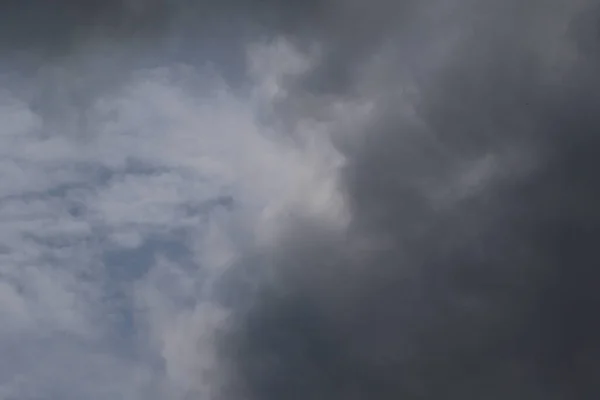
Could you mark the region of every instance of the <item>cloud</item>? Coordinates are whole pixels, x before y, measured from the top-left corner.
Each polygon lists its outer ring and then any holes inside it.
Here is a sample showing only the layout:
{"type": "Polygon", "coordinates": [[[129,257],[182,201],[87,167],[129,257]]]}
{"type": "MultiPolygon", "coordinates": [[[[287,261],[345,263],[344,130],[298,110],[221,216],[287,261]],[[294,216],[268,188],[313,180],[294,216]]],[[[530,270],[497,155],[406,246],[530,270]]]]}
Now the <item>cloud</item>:
{"type": "Polygon", "coordinates": [[[164,1],[139,2],[109,1],[86,8],[69,1],[54,15],[35,0],[26,16],[22,3],[2,7],[20,24],[0,24],[15,39],[1,46],[7,57],[0,70],[0,310],[0,397],[8,399],[97,398],[153,399],[274,398],[556,398],[592,398],[598,391],[598,326],[592,317],[600,299],[596,296],[597,186],[594,179],[598,96],[597,12],[591,1],[474,2],[310,1],[293,5],[276,0],[265,2],[228,1],[217,4],[164,1]]]}
{"type": "Polygon", "coordinates": [[[216,389],[215,379],[199,379],[216,368],[210,337],[231,310],[220,304],[212,286],[248,247],[266,244],[275,235],[276,221],[295,201],[297,212],[331,217],[324,209],[329,191],[336,191],[323,175],[334,161],[324,146],[293,146],[260,121],[259,108],[271,101],[263,91],[237,92],[209,68],[173,63],[161,67],[133,68],[124,62],[119,84],[101,85],[103,73],[79,54],[67,63],[50,63],[30,80],[11,70],[14,81],[2,92],[0,114],[3,126],[1,140],[0,228],[0,287],[2,324],[0,342],[6,356],[0,363],[0,392],[3,399],[72,398],[188,398],[195,395],[205,398],[216,389]],[[312,194],[313,185],[322,185],[320,192],[312,194]],[[85,95],[85,102],[76,102],[77,95],[85,95]]]}
{"type": "Polygon", "coordinates": [[[597,81],[591,72],[599,61],[590,44],[598,42],[595,27],[598,15],[588,2],[515,3],[427,2],[409,7],[404,26],[392,5],[382,1],[365,8],[360,17],[395,15],[363,30],[356,27],[353,4],[334,5],[333,25],[314,36],[318,46],[326,50],[303,75],[289,84],[288,99],[280,107],[291,111],[298,124],[310,117],[332,118],[311,105],[341,100],[369,105],[369,111],[354,126],[329,131],[345,159],[339,182],[351,219],[342,235],[315,221],[301,219],[288,225],[263,262],[274,272],[265,281],[256,302],[222,347],[241,376],[241,391],[252,398],[308,397],[315,398],[586,398],[598,393],[597,324],[590,315],[597,304],[594,242],[598,239],[595,206],[599,191],[591,175],[595,168],[597,81]]]}

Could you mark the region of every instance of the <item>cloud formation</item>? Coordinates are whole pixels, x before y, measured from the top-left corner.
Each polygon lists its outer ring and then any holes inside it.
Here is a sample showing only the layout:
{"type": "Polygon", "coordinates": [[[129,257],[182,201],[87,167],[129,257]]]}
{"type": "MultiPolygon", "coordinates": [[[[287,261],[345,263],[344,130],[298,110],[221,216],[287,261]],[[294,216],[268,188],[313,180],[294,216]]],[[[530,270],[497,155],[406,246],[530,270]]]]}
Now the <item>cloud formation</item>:
{"type": "MultiPolygon", "coordinates": [[[[186,398],[205,395],[207,380],[199,377],[210,367],[212,335],[228,310],[212,300],[211,282],[259,237],[272,237],[271,220],[293,201],[302,181],[307,185],[332,161],[285,143],[260,122],[257,113],[264,96],[257,76],[256,92],[238,95],[208,67],[170,63],[162,67],[133,68],[125,62],[110,69],[124,74],[113,79],[97,67],[108,62],[101,56],[75,52],[67,62],[50,61],[31,79],[12,69],[3,79],[6,84],[0,99],[0,117],[2,121],[0,207],[2,324],[0,342],[4,355],[0,368],[2,398],[36,399],[43,398],[186,398]]],[[[309,201],[313,193],[302,194],[309,201]]]]}
{"type": "Polygon", "coordinates": [[[352,399],[592,399],[600,393],[600,326],[593,317],[600,303],[597,287],[598,186],[595,182],[599,95],[598,6],[592,1],[361,1],[316,0],[307,2],[253,1],[194,2],[167,0],[111,2],[6,2],[0,11],[1,51],[6,55],[0,66],[0,265],[0,399],[278,399],[283,398],[352,399]]]}
{"type": "Polygon", "coordinates": [[[407,8],[407,24],[386,23],[385,15],[400,13],[387,2],[377,2],[360,13],[360,18],[373,18],[373,25],[359,30],[354,4],[340,4],[333,18],[338,24],[316,39],[323,51],[310,71],[292,85],[296,91],[290,105],[300,120],[310,115],[312,98],[343,99],[350,97],[369,105],[370,112],[357,127],[333,134],[347,162],[339,177],[352,219],[343,236],[331,235],[318,223],[291,223],[268,260],[275,272],[240,332],[233,332],[240,342],[232,361],[243,376],[242,387],[255,399],[290,397],[295,398],[591,398],[598,394],[598,324],[591,315],[598,304],[595,242],[598,238],[596,207],[599,192],[593,178],[596,167],[598,81],[593,72],[597,66],[597,10],[588,3],[471,3],[462,1],[444,5],[427,2],[407,8]],[[352,78],[334,84],[347,71],[352,78]]]}

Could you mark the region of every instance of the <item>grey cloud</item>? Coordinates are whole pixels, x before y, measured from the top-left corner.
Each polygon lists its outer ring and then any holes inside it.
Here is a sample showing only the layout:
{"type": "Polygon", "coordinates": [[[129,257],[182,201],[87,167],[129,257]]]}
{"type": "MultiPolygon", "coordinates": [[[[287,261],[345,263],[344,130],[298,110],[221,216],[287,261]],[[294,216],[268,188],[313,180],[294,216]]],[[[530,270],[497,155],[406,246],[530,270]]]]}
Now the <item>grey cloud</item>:
{"type": "Polygon", "coordinates": [[[129,81],[133,70],[182,63],[197,67],[214,66],[220,75],[236,88],[246,84],[246,45],[251,42],[272,37],[283,28],[291,32],[295,26],[306,26],[305,22],[320,6],[321,1],[313,0],[291,5],[280,0],[259,1],[249,0],[201,1],[187,0],[129,0],[87,1],[65,0],[49,2],[38,0],[9,0],[0,4],[0,56],[4,59],[0,70],[0,79],[5,88],[22,90],[24,86],[30,86],[24,97],[34,110],[56,123],[54,130],[65,130],[65,123],[72,130],[87,130],[85,110],[101,94],[129,81]]]}
{"type": "Polygon", "coordinates": [[[153,59],[158,52],[160,60],[150,60],[160,64],[167,56],[171,59],[178,58],[189,61],[215,62],[223,69],[232,68],[234,63],[243,63],[244,51],[243,46],[249,39],[285,27],[290,30],[322,3],[315,0],[296,5],[278,0],[260,1],[244,0],[209,1],[179,0],[125,0],[89,1],[65,0],[50,2],[38,0],[10,0],[0,4],[0,51],[17,59],[25,66],[39,66],[77,53],[88,52],[90,48],[103,52],[108,47],[126,47],[128,52],[134,51],[137,57],[153,59]]]}
{"type": "Polygon", "coordinates": [[[144,34],[157,30],[164,23],[169,11],[169,2],[155,1],[116,0],[83,2],[67,0],[52,3],[34,0],[26,1],[11,1],[3,2],[1,9],[3,47],[18,50],[27,50],[31,48],[41,48],[46,51],[65,51],[76,45],[78,40],[94,35],[127,34],[133,35],[137,32],[144,34]]]}
{"type": "MultiPolygon", "coordinates": [[[[449,25],[430,25],[426,16],[413,14],[409,36],[417,50],[411,50],[425,69],[418,82],[414,111],[406,111],[399,93],[405,77],[389,72],[383,85],[369,88],[376,96],[374,117],[365,124],[363,144],[345,149],[348,162],[342,179],[352,210],[352,226],[345,237],[333,237],[319,224],[294,223],[265,263],[276,272],[265,279],[256,304],[243,315],[224,344],[224,357],[230,360],[243,393],[254,399],[304,398],[449,399],[593,399],[600,393],[597,377],[600,370],[600,325],[594,315],[600,303],[597,243],[600,238],[598,208],[600,189],[596,180],[599,119],[598,26],[600,15],[592,2],[469,3],[456,1],[444,19],[449,25]],[[434,43],[455,32],[459,34],[451,53],[429,65],[431,58],[419,58],[434,43]],[[489,171],[468,186],[461,174],[483,159],[493,160],[489,171]],[[361,239],[384,244],[369,250],[355,250],[361,239]]],[[[331,17],[331,32],[318,31],[332,57],[326,56],[294,86],[296,97],[308,92],[318,96],[321,89],[346,96],[382,77],[369,75],[368,69],[353,78],[333,84],[336,75],[378,58],[388,64],[384,71],[403,71],[402,51],[368,52],[388,43],[402,43],[406,35],[394,27],[398,15],[364,30],[352,18],[372,12],[344,15],[345,3],[331,17]]],[[[378,16],[392,11],[384,1],[370,5],[378,16]]]]}

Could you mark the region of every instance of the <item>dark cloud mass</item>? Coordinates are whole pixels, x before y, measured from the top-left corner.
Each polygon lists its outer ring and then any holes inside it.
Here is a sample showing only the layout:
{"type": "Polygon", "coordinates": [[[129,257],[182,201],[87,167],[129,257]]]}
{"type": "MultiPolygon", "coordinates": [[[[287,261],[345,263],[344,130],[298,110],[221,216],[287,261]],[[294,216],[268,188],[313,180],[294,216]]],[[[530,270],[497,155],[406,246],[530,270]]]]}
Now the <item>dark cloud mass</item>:
{"type": "Polygon", "coordinates": [[[600,395],[600,323],[596,316],[600,301],[597,243],[600,239],[598,166],[600,81],[597,76],[600,23],[599,8],[591,2],[479,2],[419,3],[377,1],[373,2],[327,2],[323,13],[306,22],[327,52],[310,72],[293,84],[295,95],[376,96],[373,117],[362,127],[364,139],[359,146],[344,147],[348,161],[342,178],[354,219],[345,238],[331,238],[327,232],[305,223],[289,226],[290,233],[268,259],[276,272],[226,344],[245,396],[254,399],[592,399],[600,395]],[[490,161],[488,176],[466,186],[458,177],[482,160],[490,161]],[[401,93],[408,76],[418,92],[409,112],[401,93]],[[368,251],[357,250],[356,243],[364,239],[385,244],[368,251]],[[452,50],[436,57],[439,42],[452,50]],[[384,68],[369,70],[370,63],[375,61],[384,68]]]}
{"type": "Polygon", "coordinates": [[[161,1],[8,1],[0,7],[0,35],[5,51],[29,49],[39,53],[71,53],[77,45],[98,38],[125,40],[138,37],[151,43],[173,36],[195,43],[215,42],[230,49],[225,57],[221,46],[211,47],[212,55],[227,69],[242,61],[246,34],[283,36],[302,49],[318,43],[320,51],[311,70],[288,82],[289,95],[276,109],[295,120],[313,117],[310,101],[370,100],[374,106],[369,118],[352,132],[332,132],[332,138],[347,160],[340,179],[352,216],[350,226],[343,235],[328,229],[322,221],[293,220],[273,247],[247,256],[254,275],[248,278],[246,265],[228,272],[219,284],[236,310],[221,343],[225,398],[256,400],[305,399],[461,399],[595,399],[600,397],[600,252],[600,156],[600,4],[590,0],[420,1],[365,0],[161,1]],[[258,291],[245,290],[249,280],[260,283],[258,291]]]}
{"type": "Polygon", "coordinates": [[[210,0],[59,0],[48,1],[39,0],[6,0],[0,6],[0,44],[4,50],[34,51],[49,55],[63,55],[89,45],[95,40],[112,40],[116,42],[130,42],[136,39],[138,45],[150,39],[156,41],[169,37],[186,38],[200,45],[225,35],[241,35],[240,26],[249,24],[288,30],[293,29],[316,10],[320,4],[314,0],[303,2],[301,6],[277,0],[259,0],[255,1],[235,0],[214,1],[210,0]]]}
{"type": "Polygon", "coordinates": [[[72,0],[52,1],[43,1],[33,0],[19,1],[8,0],[1,5],[2,31],[2,41],[3,47],[18,48],[22,50],[35,48],[47,51],[66,51],[76,44],[79,39],[99,34],[133,33],[138,32],[147,34],[152,31],[159,29],[160,22],[164,22],[165,11],[169,11],[166,2],[155,1],[115,0],[99,1],[95,0],[83,1],[72,0]]]}

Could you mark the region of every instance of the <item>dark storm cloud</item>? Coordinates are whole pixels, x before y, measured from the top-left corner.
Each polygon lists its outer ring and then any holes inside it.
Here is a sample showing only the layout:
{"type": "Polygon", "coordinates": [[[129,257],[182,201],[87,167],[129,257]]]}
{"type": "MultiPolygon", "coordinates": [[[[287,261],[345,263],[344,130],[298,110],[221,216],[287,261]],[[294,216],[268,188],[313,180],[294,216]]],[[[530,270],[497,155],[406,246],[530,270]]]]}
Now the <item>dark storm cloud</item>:
{"type": "MultiPolygon", "coordinates": [[[[31,79],[41,73],[45,86],[59,81],[44,75],[55,67],[68,70],[67,74],[78,74],[77,68],[90,70],[90,65],[99,65],[92,73],[94,79],[85,79],[86,84],[95,85],[89,80],[100,81],[98,87],[106,87],[119,82],[133,69],[181,62],[199,67],[210,64],[216,67],[221,75],[233,84],[242,84],[245,77],[246,45],[256,40],[268,38],[282,31],[293,32],[307,27],[307,23],[321,7],[321,1],[313,0],[289,4],[282,0],[91,0],[84,1],[74,0],[7,0],[0,3],[0,56],[4,60],[0,72],[18,73],[31,79]]],[[[81,77],[69,81],[82,81],[81,77]]]]}
{"type": "Polygon", "coordinates": [[[19,1],[8,0],[0,6],[0,30],[3,48],[13,50],[39,50],[61,52],[68,51],[81,40],[96,35],[132,35],[138,33],[146,35],[158,29],[163,25],[171,9],[166,2],[156,0],[144,1],[127,0],[87,1],[68,0],[54,1],[31,0],[19,1]]]}
{"type": "Polygon", "coordinates": [[[134,39],[158,39],[162,36],[194,36],[193,40],[211,40],[211,36],[218,35],[220,30],[228,30],[238,33],[239,25],[242,21],[276,29],[293,29],[317,10],[321,2],[313,0],[296,4],[288,4],[280,0],[257,1],[253,0],[196,1],[192,0],[92,0],[85,1],[71,0],[48,1],[37,0],[6,0],[0,6],[0,34],[2,50],[36,51],[63,54],[93,39],[112,39],[122,41],[134,39]]]}
{"type": "Polygon", "coordinates": [[[308,222],[294,225],[265,262],[275,272],[266,279],[254,306],[237,323],[224,347],[243,394],[252,399],[589,399],[600,396],[600,324],[596,316],[599,305],[600,186],[597,179],[600,120],[599,38],[600,8],[591,2],[459,2],[448,9],[446,20],[413,10],[412,18],[400,16],[385,2],[370,2],[361,12],[345,14],[349,3],[329,4],[337,13],[313,16],[318,38],[329,52],[294,88],[296,95],[324,90],[344,95],[378,77],[364,75],[332,83],[334,73],[355,70],[377,55],[388,63],[385,85],[370,88],[377,97],[374,117],[366,124],[364,144],[344,149],[349,160],[342,179],[354,216],[349,233],[342,238],[308,222]],[[405,50],[373,53],[384,43],[407,44],[408,36],[419,49],[409,51],[428,72],[419,77],[414,113],[407,112],[397,93],[402,86],[398,72],[406,68],[405,50]],[[418,58],[429,46],[456,32],[460,33],[451,53],[428,66],[429,57],[418,58]],[[457,177],[483,159],[493,165],[480,183],[456,184],[457,177]],[[363,15],[386,16],[366,28],[353,19],[363,15]],[[368,251],[352,248],[361,240],[384,243],[368,251]],[[405,19],[414,27],[403,31],[393,24],[405,19]]]}

